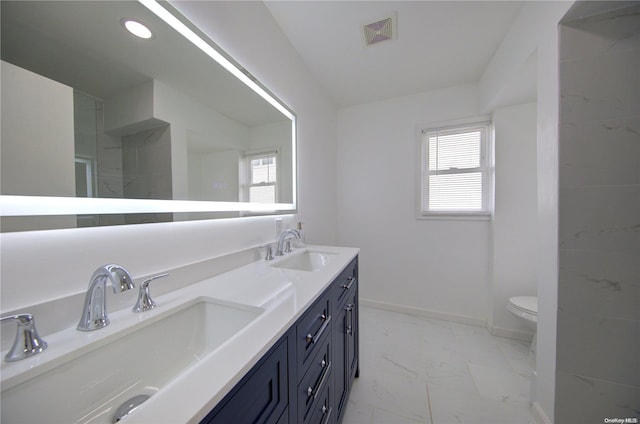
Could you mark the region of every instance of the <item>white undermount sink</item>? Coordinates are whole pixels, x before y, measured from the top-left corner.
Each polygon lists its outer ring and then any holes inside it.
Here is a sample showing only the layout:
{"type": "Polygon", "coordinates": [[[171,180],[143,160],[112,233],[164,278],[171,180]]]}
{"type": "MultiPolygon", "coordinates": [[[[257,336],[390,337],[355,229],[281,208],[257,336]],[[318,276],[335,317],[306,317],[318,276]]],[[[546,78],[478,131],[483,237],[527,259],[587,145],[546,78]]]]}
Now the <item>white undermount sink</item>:
{"type": "Polygon", "coordinates": [[[333,253],[308,250],[301,253],[295,253],[291,256],[282,260],[272,265],[275,267],[312,272],[323,268],[331,261],[331,257],[337,255],[333,253]]]}
{"type": "Polygon", "coordinates": [[[71,352],[53,368],[28,380],[11,387],[3,386],[1,397],[1,421],[8,423],[111,423],[115,412],[124,402],[138,395],[151,396],[194,365],[202,358],[215,350],[259,316],[263,309],[207,298],[198,298],[175,308],[156,320],[152,319],[142,322],[122,335],[117,333],[110,336],[108,342],[79,355],[77,351],[71,352]]]}

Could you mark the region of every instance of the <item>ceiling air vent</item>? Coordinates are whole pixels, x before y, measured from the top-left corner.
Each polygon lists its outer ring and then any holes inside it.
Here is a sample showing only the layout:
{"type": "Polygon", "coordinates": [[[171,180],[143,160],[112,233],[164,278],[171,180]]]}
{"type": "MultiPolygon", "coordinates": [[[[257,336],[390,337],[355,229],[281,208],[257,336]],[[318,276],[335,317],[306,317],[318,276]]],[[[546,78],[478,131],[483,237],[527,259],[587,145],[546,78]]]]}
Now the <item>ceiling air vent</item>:
{"type": "Polygon", "coordinates": [[[396,15],[393,13],[386,17],[365,25],[363,27],[363,31],[365,43],[368,46],[373,45],[387,40],[396,39],[396,15]]]}

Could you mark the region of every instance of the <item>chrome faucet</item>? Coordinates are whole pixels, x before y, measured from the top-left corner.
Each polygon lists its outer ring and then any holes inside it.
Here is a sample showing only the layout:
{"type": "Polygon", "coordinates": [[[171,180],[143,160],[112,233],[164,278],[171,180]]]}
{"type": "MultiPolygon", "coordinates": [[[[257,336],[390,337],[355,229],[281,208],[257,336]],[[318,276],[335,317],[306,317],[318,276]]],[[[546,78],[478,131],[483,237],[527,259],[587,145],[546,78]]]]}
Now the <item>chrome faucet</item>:
{"type": "Polygon", "coordinates": [[[12,347],[5,356],[5,361],[12,362],[28,358],[43,351],[47,348],[47,344],[38,334],[36,330],[34,317],[31,314],[25,313],[2,317],[0,322],[16,321],[18,325],[15,339],[12,347]]]}
{"type": "MultiPolygon", "coordinates": [[[[300,239],[300,235],[298,231],[291,229],[287,229],[282,232],[279,237],[277,245],[276,256],[283,256],[284,250],[285,240],[287,240],[294,237],[300,239]]],[[[290,247],[289,247],[287,251],[290,251],[290,247]]]]}
{"type": "Polygon", "coordinates": [[[93,331],[105,327],[109,324],[106,308],[106,286],[108,282],[111,285],[115,293],[127,291],[135,287],[133,279],[130,275],[123,267],[113,264],[102,266],[96,270],[91,278],[89,286],[86,295],[81,318],[78,324],[77,329],[81,331],[93,331]]]}

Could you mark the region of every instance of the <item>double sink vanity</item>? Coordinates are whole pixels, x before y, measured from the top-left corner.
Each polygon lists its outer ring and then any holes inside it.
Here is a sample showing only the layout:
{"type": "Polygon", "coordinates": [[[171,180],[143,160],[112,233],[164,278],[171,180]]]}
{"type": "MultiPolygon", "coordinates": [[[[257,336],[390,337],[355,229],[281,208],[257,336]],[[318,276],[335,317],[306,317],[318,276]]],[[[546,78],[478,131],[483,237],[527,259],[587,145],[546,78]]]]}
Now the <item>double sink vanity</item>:
{"type": "MultiPolygon", "coordinates": [[[[339,423],[342,419],[352,381],[358,372],[358,249],[337,247],[309,246],[269,261],[262,259],[156,297],[157,307],[141,313],[133,313],[130,308],[110,311],[108,326],[88,332],[71,327],[44,336],[49,347],[43,352],[19,361],[2,363],[1,421],[9,423],[110,423],[118,421],[136,423],[339,423]]],[[[47,321],[47,316],[36,316],[39,321],[47,321]]]]}

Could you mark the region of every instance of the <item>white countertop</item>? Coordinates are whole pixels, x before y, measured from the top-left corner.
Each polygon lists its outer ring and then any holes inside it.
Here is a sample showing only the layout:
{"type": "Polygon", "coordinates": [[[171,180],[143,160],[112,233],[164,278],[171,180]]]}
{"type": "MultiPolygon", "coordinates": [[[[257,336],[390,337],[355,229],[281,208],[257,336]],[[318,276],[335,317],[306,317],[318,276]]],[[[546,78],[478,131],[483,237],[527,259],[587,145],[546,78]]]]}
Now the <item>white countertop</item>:
{"type": "Polygon", "coordinates": [[[142,320],[151,319],[177,306],[198,298],[207,297],[257,307],[264,310],[255,320],[215,350],[198,360],[194,366],[163,387],[130,415],[123,419],[121,423],[199,423],[280,338],[319,296],[358,253],[360,249],[328,246],[310,246],[298,249],[287,256],[270,261],[261,260],[204,280],[173,292],[154,298],[158,305],[154,310],[140,314],[134,314],[129,310],[116,311],[110,315],[111,325],[98,331],[87,333],[65,331],[48,336],[48,355],[41,354],[27,360],[2,365],[3,390],[7,382],[10,386],[58,365],[56,358],[64,354],[56,348],[64,343],[67,356],[70,344],[79,347],[96,343],[117,333],[126,333],[128,328],[142,320]],[[273,266],[279,262],[308,250],[333,253],[331,261],[321,268],[313,272],[292,270],[273,266]]]}

